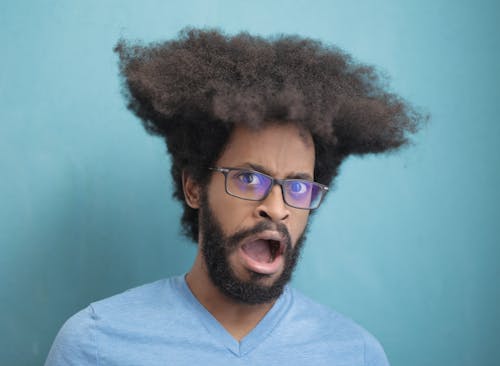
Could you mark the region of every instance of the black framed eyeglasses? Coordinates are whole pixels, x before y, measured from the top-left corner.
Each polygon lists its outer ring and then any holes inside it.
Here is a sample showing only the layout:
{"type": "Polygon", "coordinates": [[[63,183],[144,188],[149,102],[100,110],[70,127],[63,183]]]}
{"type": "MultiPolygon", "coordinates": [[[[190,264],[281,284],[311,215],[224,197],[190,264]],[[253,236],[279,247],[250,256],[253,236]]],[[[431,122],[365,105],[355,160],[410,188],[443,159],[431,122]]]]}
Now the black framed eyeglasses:
{"type": "Polygon", "coordinates": [[[299,179],[277,179],[257,171],[239,168],[214,167],[208,169],[220,172],[225,175],[225,189],[228,194],[241,199],[253,201],[260,201],[266,198],[275,184],[280,184],[284,202],[288,205],[295,208],[309,210],[318,208],[328,190],[328,187],[319,183],[307,180],[299,179]]]}

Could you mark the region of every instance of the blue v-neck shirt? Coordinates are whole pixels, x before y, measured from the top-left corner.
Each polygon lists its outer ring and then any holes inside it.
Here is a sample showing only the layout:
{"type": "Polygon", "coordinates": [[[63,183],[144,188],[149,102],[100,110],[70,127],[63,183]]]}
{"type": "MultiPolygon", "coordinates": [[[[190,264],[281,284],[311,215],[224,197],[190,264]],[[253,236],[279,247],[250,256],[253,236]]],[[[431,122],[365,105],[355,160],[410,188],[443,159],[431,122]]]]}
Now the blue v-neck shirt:
{"type": "Polygon", "coordinates": [[[144,366],[155,365],[249,365],[284,366],[301,365],[386,366],[388,362],[382,348],[375,338],[351,320],[307,298],[288,286],[282,295],[255,328],[239,342],[233,338],[222,326],[198,301],[191,292],[183,275],[144,285],[92,304],[69,319],[60,330],[49,353],[45,366],[80,365],[139,365],[144,366]]]}

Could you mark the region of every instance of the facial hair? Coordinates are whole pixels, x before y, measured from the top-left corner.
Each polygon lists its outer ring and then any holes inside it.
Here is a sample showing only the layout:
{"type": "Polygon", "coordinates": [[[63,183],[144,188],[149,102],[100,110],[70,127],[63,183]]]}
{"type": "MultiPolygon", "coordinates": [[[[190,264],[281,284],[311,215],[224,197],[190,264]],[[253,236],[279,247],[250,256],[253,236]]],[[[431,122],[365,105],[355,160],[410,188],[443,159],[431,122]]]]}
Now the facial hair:
{"type": "Polygon", "coordinates": [[[200,208],[199,216],[200,229],[203,234],[201,243],[203,256],[211,281],[227,297],[237,302],[247,304],[260,304],[269,303],[275,300],[282,294],[286,284],[290,281],[300,255],[306,236],[307,227],[300,236],[294,246],[292,246],[290,235],[285,225],[281,223],[277,224],[268,221],[262,221],[251,228],[239,231],[230,236],[225,236],[219,223],[210,208],[207,199],[203,196],[200,208]],[[249,280],[243,280],[237,277],[233,270],[229,261],[229,257],[234,251],[239,249],[239,244],[246,238],[266,230],[276,230],[285,238],[284,267],[279,277],[270,285],[263,285],[259,281],[270,276],[251,271],[249,280]]]}

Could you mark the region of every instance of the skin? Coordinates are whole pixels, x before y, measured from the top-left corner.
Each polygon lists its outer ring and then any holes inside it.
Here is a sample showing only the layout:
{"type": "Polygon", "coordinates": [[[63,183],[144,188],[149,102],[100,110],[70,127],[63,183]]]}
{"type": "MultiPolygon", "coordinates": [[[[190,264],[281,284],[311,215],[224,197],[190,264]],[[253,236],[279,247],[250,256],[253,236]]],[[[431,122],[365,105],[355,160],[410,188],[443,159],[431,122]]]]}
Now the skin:
{"type": "MultiPolygon", "coordinates": [[[[224,151],[215,165],[219,167],[227,167],[260,168],[255,169],[279,179],[298,178],[313,179],[315,156],[314,145],[310,134],[291,124],[273,123],[260,130],[252,130],[240,125],[235,128],[224,151]]],[[[208,202],[211,209],[221,226],[225,235],[231,235],[240,230],[254,227],[259,222],[263,220],[284,224],[287,228],[294,246],[307,225],[310,211],[293,208],[284,203],[280,186],[275,185],[268,196],[262,201],[247,201],[228,195],[225,191],[223,174],[214,171],[207,187],[208,202]]],[[[204,233],[200,232],[198,252],[194,263],[186,278],[188,286],[200,302],[225,328],[235,339],[240,340],[253,329],[275,303],[252,305],[238,303],[228,298],[218,290],[210,280],[202,255],[201,246],[204,233]]],[[[183,184],[186,201],[192,208],[199,208],[200,198],[200,188],[189,176],[183,175],[183,184]]],[[[229,257],[229,262],[235,274],[242,280],[250,280],[250,272],[236,250],[229,257]]],[[[281,266],[269,276],[260,280],[262,285],[271,285],[283,270],[281,266]]]]}

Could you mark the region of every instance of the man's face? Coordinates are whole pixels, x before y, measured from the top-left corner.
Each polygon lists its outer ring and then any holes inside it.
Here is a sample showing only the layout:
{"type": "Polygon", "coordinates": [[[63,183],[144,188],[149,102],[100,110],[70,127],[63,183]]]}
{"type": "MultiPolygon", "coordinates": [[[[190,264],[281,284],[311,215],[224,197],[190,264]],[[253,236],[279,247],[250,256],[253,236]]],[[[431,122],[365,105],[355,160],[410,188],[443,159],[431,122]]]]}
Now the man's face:
{"type": "MultiPolygon", "coordinates": [[[[260,201],[248,201],[227,194],[225,190],[225,179],[222,173],[215,171],[204,193],[200,208],[200,217],[201,247],[209,275],[214,283],[222,292],[236,300],[247,303],[265,303],[273,300],[280,295],[285,284],[289,281],[299,255],[299,251],[308,220],[309,211],[290,207],[284,203],[280,185],[275,185],[265,199],[260,201]]],[[[272,124],[265,128],[255,131],[242,127],[236,127],[216,167],[252,169],[279,179],[296,178],[313,180],[315,154],[313,141],[309,133],[303,131],[291,124],[272,124]]]]}

